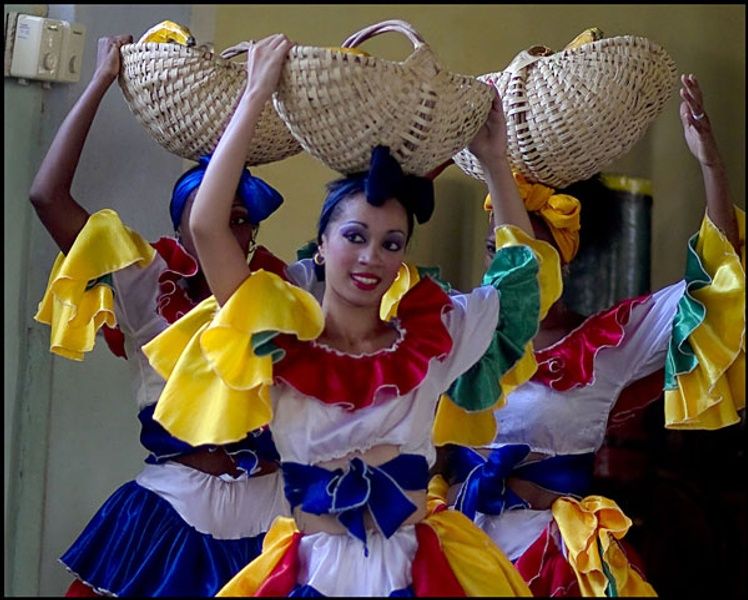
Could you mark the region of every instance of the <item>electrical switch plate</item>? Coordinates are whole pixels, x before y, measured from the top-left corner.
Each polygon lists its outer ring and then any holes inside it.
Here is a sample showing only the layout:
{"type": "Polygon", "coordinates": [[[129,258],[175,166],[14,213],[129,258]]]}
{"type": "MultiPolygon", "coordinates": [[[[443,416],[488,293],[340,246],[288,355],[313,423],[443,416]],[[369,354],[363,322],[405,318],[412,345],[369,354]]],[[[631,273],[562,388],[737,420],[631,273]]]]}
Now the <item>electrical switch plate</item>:
{"type": "Polygon", "coordinates": [[[62,43],[63,29],[61,21],[26,15],[19,15],[17,20],[16,33],[10,72],[12,76],[24,78],[51,81],[56,77],[62,43]]]}
{"type": "Polygon", "coordinates": [[[10,75],[14,77],[45,81],[77,82],[80,78],[81,66],[85,37],[85,27],[80,24],[19,13],[17,17],[10,69],[10,75]]]}
{"type": "Polygon", "coordinates": [[[80,79],[86,29],[82,24],[63,22],[63,33],[61,55],[56,80],[69,83],[76,82],[80,79]]]}

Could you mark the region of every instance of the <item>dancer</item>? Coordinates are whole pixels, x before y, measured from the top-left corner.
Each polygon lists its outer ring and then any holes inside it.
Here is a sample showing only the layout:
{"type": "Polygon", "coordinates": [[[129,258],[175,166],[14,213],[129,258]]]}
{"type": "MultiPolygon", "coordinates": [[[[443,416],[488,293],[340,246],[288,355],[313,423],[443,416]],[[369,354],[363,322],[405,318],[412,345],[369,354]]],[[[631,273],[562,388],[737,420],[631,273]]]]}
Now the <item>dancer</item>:
{"type": "Polygon", "coordinates": [[[495,98],[488,119],[470,146],[489,174],[488,189],[503,202],[496,207],[498,249],[484,285],[467,294],[449,296],[427,276],[398,299],[391,321],[380,319],[381,300],[399,272],[415,220],[423,224],[433,211],[433,188],[429,179],[404,175],[386,147],[374,148],[370,170],[331,183],[320,216],[315,263],[324,270],[325,288],[321,305],[304,291],[262,271],[250,273],[225,223],[231,195],[262,107],[274,91],[291,42],[281,34],[253,43],[248,54],[248,86],[217,148],[194,204],[190,225],[207,279],[221,308],[211,321],[177,322],[144,348],[152,364],[167,380],[154,417],[174,435],[193,444],[230,442],[269,422],[280,455],[286,496],[293,510],[293,518],[277,518],[265,540],[262,553],[221,590],[220,595],[488,595],[503,596],[528,595],[530,591],[503,555],[479,529],[457,511],[427,512],[426,501],[427,473],[436,456],[431,431],[438,395],[485,353],[497,330],[507,344],[496,352],[505,370],[511,368],[538,327],[540,283],[548,277],[560,279],[557,255],[549,245],[533,240],[529,219],[518,197],[507,162],[504,119],[500,99],[495,98]],[[542,245],[550,258],[540,263],[533,249],[542,245]]]}
{"type": "MultiPolygon", "coordinates": [[[[97,330],[102,327],[109,348],[130,362],[141,430],[141,442],[149,452],[143,471],[112,494],[60,560],[75,577],[67,596],[114,594],[120,596],[212,596],[246,563],[260,553],[263,536],[276,514],[289,514],[278,469],[278,456],[267,430],[255,430],[229,446],[207,445],[191,446],[174,438],[153,420],[153,409],[164,385],[141,351],[141,346],[187,313],[210,294],[187,225],[194,198],[210,161],[207,156],[175,183],[169,211],[178,237],[163,237],[151,245],[124,224],[112,209],[90,214],[71,197],[71,186],[86,138],[102,98],[120,72],[120,46],[133,40],[130,35],[100,38],[95,74],[60,128],[34,180],[30,194],[34,208],[60,250],[36,319],[51,326],[51,350],[61,356],[80,361],[93,347],[97,330]]],[[[275,211],[283,200],[275,190],[243,169],[226,222],[241,254],[246,257],[253,245],[259,223],[275,211]]],[[[307,287],[315,284],[310,260],[287,267],[259,246],[254,253],[250,268],[270,270],[307,287]]]]}
{"type": "MultiPolygon", "coordinates": [[[[495,413],[499,435],[483,451],[451,446],[446,459],[450,502],[479,525],[512,560],[536,596],[653,595],[654,591],[633,564],[622,539],[632,523],[613,500],[588,494],[594,455],[603,442],[608,417],[627,385],[665,368],[665,426],[678,429],[715,429],[738,423],[744,406],[744,213],[731,204],[727,179],[696,77],[681,76],[680,116],[687,145],[701,166],[706,196],[706,214],[699,233],[690,239],[685,279],[655,292],[623,301],[582,321],[560,302],[553,306],[533,341],[538,369],[531,380],[510,393],[506,408],[495,413]]],[[[579,204],[572,196],[554,195],[552,189],[518,179],[518,187],[528,209],[537,237],[555,244],[565,262],[572,260],[578,248],[579,204]]],[[[444,482],[434,482],[435,496],[445,493],[444,482]]],[[[469,386],[477,395],[483,392],[475,385],[469,386]]]]}

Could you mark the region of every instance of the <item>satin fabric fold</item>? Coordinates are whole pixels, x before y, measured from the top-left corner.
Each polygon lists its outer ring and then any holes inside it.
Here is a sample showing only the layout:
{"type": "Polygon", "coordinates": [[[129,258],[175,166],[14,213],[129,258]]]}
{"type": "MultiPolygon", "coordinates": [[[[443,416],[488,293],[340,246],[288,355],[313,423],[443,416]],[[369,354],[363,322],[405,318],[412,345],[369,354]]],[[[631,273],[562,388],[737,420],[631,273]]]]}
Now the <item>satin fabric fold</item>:
{"type": "Polygon", "coordinates": [[[301,339],[314,339],[323,329],[323,318],[319,305],[310,294],[272,274],[260,269],[248,277],[220,310],[213,296],[209,297],[142,348],[154,369],[167,381],[153,416],[172,435],[194,446],[206,444],[226,444],[241,440],[249,432],[268,424],[272,417],[268,386],[272,384],[272,363],[278,356],[272,350],[260,356],[255,354],[256,335],[267,331],[292,333],[301,339]]]}
{"type": "Polygon", "coordinates": [[[673,338],[666,362],[665,399],[666,427],[673,429],[717,429],[737,423],[740,419],[738,411],[745,409],[745,213],[736,207],[735,211],[741,243],[740,257],[721,231],[705,216],[699,233],[690,240],[686,275],[687,287],[673,322],[673,338]]]}
{"type": "Polygon", "coordinates": [[[452,483],[463,482],[454,506],[473,521],[477,512],[496,516],[507,510],[523,508],[529,508],[529,504],[507,486],[507,479],[511,476],[534,484],[544,489],[560,494],[582,497],[588,490],[592,475],[594,454],[564,455],[554,456],[520,465],[530,452],[530,447],[523,444],[500,446],[491,451],[488,458],[467,447],[455,447],[451,449],[449,462],[452,469],[452,483]]]}
{"type": "MultiPolygon", "coordinates": [[[[568,264],[577,254],[580,242],[581,212],[581,202],[576,198],[567,194],[556,194],[554,189],[543,184],[528,182],[522,174],[515,172],[513,174],[518,193],[524,204],[526,211],[538,214],[547,225],[556,243],[563,262],[568,264]]],[[[489,193],[484,200],[484,211],[492,212],[492,201],[489,193]]]]}
{"type": "Polygon", "coordinates": [[[582,596],[656,596],[654,589],[638,573],[632,566],[618,543],[626,534],[632,523],[614,501],[601,496],[589,496],[579,501],[565,496],[553,502],[551,510],[566,548],[568,561],[576,575],[582,596]]]}
{"type": "Polygon", "coordinates": [[[49,278],[47,287],[34,319],[50,326],[50,351],[66,358],[81,361],[85,353],[93,349],[96,332],[105,325],[113,329],[117,324],[114,308],[113,290],[103,277],[131,265],[147,266],[154,259],[156,252],[152,246],[132,230],[124,225],[115,211],[106,209],[91,214],[66,256],[58,253],[49,278]]]}
{"type": "Polygon", "coordinates": [[[439,401],[432,435],[435,445],[455,444],[466,446],[479,446],[491,443],[497,434],[494,411],[502,406],[511,391],[531,378],[537,367],[534,357],[532,339],[537,332],[539,323],[560,295],[562,289],[560,264],[558,255],[551,245],[531,237],[518,227],[509,225],[496,228],[495,233],[497,253],[484,278],[484,283],[496,287],[501,294],[500,309],[497,331],[486,353],[467,373],[462,375],[439,401]]]}
{"type": "Polygon", "coordinates": [[[443,313],[452,309],[452,304],[439,285],[428,277],[419,281],[402,298],[398,306],[398,327],[401,331],[400,339],[390,348],[373,353],[358,356],[339,352],[331,348],[312,342],[299,341],[289,336],[278,336],[273,342],[286,354],[273,370],[275,378],[289,385],[302,394],[313,397],[323,403],[342,406],[347,410],[359,410],[373,404],[380,390],[388,388],[400,396],[407,394],[421,384],[427,373],[432,360],[440,360],[451,351],[453,343],[442,317],[443,313]]]}
{"type": "Polygon", "coordinates": [[[245,564],[259,554],[262,544],[263,535],[235,540],[217,540],[207,534],[200,533],[185,522],[168,502],[134,482],[128,482],[119,488],[102,506],[70,548],[65,553],[60,560],[75,576],[98,591],[125,597],[149,597],[170,596],[193,597],[212,596],[245,564]],[[195,571],[194,565],[201,565],[201,570],[195,571]]]}
{"type": "MultiPolygon", "coordinates": [[[[484,596],[505,597],[528,597],[532,594],[521,576],[486,534],[460,513],[450,510],[444,510],[429,516],[415,526],[419,547],[411,567],[413,580],[412,587],[416,595],[484,596]],[[435,574],[435,569],[444,564],[448,565],[451,574],[443,570],[435,574]],[[429,578],[442,583],[443,589],[430,584],[429,578]],[[429,528],[432,532],[424,532],[422,528],[429,528]],[[441,555],[435,558],[434,551],[441,555]],[[463,591],[461,595],[456,585],[463,591]]],[[[262,554],[242,570],[218,592],[217,596],[287,595],[298,582],[298,562],[294,560],[301,534],[292,519],[278,517],[266,535],[262,554]],[[272,588],[272,594],[266,593],[267,588],[272,588]]]]}
{"type": "Polygon", "coordinates": [[[421,490],[426,488],[428,481],[428,465],[424,456],[403,454],[376,467],[369,465],[358,458],[353,458],[346,467],[330,470],[315,466],[286,462],[282,463],[286,496],[292,509],[298,506],[306,512],[317,515],[334,515],[350,534],[362,542],[366,553],[366,533],[364,521],[365,514],[370,514],[378,530],[388,539],[418,508],[405,494],[403,490],[421,490]]]}
{"type": "Polygon", "coordinates": [[[583,324],[564,337],[562,341],[536,352],[535,356],[538,366],[532,379],[556,390],[563,391],[588,385],[593,381],[595,367],[595,361],[600,350],[619,346],[625,337],[625,327],[629,322],[632,309],[636,306],[650,301],[651,294],[625,300],[606,310],[589,317],[583,324]]]}

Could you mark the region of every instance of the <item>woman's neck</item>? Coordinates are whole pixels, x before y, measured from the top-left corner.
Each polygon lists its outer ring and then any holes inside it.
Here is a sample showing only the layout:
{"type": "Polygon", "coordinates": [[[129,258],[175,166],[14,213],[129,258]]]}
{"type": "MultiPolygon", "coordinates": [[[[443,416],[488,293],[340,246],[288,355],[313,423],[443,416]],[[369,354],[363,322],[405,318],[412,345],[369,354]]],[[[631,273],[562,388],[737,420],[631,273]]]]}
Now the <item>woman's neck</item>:
{"type": "Polygon", "coordinates": [[[559,300],[551,306],[546,316],[540,324],[540,328],[534,339],[533,343],[535,350],[540,350],[555,343],[570,333],[575,328],[584,321],[584,317],[575,312],[571,311],[562,300],[559,300]]]}
{"type": "Polygon", "coordinates": [[[185,279],[187,286],[187,293],[192,301],[197,304],[212,294],[207,282],[202,272],[198,271],[194,276],[186,278],[185,279]]]}
{"type": "Polygon", "coordinates": [[[397,332],[391,325],[383,321],[379,317],[378,307],[352,305],[343,299],[326,292],[322,305],[323,313],[325,320],[325,327],[319,339],[326,344],[338,350],[353,354],[375,352],[391,345],[397,337],[397,332]]]}

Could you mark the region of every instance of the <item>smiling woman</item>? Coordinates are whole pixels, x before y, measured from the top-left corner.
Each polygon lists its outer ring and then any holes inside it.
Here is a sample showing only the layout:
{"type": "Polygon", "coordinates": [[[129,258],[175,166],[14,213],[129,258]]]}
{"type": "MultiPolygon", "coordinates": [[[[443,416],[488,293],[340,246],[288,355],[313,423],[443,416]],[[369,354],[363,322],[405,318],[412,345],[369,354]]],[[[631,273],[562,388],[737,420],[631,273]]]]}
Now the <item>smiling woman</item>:
{"type": "Polygon", "coordinates": [[[520,360],[545,306],[561,292],[558,255],[549,245],[535,241],[506,160],[504,114],[496,97],[487,120],[469,146],[485,167],[489,191],[495,196],[496,254],[482,285],[469,293],[449,295],[432,277],[414,278],[402,260],[415,223],[427,222],[434,210],[433,185],[428,178],[406,175],[384,146],[372,149],[369,170],[330,183],[319,221],[314,270],[325,283],[321,304],[307,292],[270,273],[249,271],[227,226],[232,189],[240,173],[261,107],[274,90],[291,42],[281,34],[254,43],[248,54],[248,86],[214,154],[189,221],[200,260],[221,309],[213,316],[200,308],[143,348],[155,369],[167,380],[154,418],[176,437],[194,443],[232,442],[258,426],[269,425],[279,452],[285,492],[293,516],[274,520],[260,555],[224,586],[219,595],[289,595],[370,596],[403,595],[530,595],[519,574],[487,536],[457,511],[433,511],[427,501],[428,470],[436,463],[435,436],[454,441],[472,439],[474,419],[482,420],[501,399],[501,380],[520,360]],[[463,403],[459,393],[436,413],[440,395],[467,370],[491,383],[496,394],[485,406],[463,403]],[[379,317],[385,295],[392,319],[379,317]]]}

